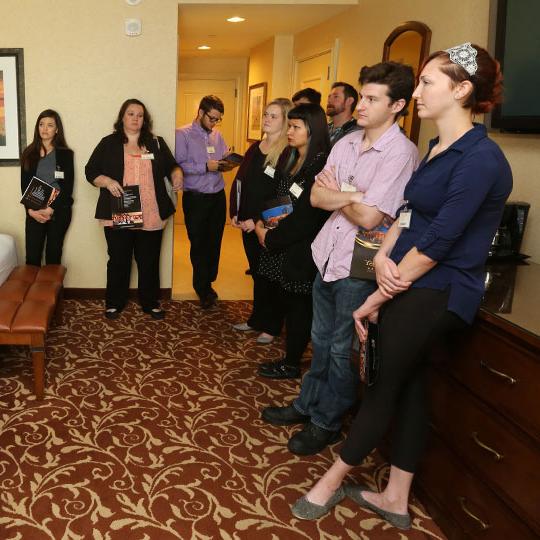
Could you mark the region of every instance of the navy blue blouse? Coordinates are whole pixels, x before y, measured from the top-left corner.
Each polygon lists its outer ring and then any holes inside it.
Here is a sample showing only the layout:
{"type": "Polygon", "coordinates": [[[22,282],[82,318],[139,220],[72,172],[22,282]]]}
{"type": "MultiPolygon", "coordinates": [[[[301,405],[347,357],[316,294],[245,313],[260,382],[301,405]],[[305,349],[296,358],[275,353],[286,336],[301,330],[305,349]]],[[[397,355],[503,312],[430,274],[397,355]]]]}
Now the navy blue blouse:
{"type": "MultiPolygon", "coordinates": [[[[473,321],[484,293],[484,267],[490,245],[501,220],[505,202],[512,189],[512,173],[509,165],[498,145],[488,138],[485,126],[477,124],[465,134],[447,149],[427,162],[428,153],[406,187],[404,195],[407,205],[412,211],[409,230],[403,228],[390,256],[397,264],[413,247],[437,262],[436,266],[413,283],[412,287],[450,290],[448,309],[469,323],[473,321]]],[[[430,142],[429,151],[439,141],[437,137],[430,142]]]]}

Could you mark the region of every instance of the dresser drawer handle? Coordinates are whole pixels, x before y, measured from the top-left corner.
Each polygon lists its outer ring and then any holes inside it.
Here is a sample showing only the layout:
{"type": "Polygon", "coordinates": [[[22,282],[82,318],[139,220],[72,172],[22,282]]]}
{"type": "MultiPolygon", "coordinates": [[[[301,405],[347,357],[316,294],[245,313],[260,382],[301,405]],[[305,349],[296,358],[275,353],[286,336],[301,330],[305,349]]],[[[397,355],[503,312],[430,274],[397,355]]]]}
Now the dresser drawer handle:
{"type": "Polygon", "coordinates": [[[486,369],[491,373],[501,378],[507,382],[508,384],[512,385],[517,384],[518,380],[504,373],[493,368],[487,364],[487,362],[481,360],[480,365],[481,367],[486,369]]]}
{"type": "Polygon", "coordinates": [[[458,497],[462,511],[467,515],[477,522],[480,526],[482,530],[486,530],[491,526],[487,523],[486,523],[472,513],[466,506],[466,502],[467,502],[465,497],[459,496],[461,497],[458,497]]]}
{"type": "Polygon", "coordinates": [[[478,446],[492,454],[495,460],[498,461],[502,460],[504,457],[504,455],[498,452],[481,441],[479,440],[477,432],[473,432],[471,435],[473,440],[478,446]]]}

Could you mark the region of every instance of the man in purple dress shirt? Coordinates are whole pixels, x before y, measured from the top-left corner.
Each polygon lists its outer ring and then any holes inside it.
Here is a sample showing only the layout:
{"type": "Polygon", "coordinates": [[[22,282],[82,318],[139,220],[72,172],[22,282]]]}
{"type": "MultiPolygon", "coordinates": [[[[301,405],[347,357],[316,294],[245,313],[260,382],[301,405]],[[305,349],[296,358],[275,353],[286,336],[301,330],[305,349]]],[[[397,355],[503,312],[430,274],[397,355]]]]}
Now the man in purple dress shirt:
{"type": "Polygon", "coordinates": [[[319,271],[313,286],[312,361],[310,369],[303,380],[300,395],[290,405],[283,407],[268,407],[263,410],[262,419],[274,425],[306,424],[304,429],[292,436],[287,445],[291,452],[305,455],[316,454],[338,438],[343,416],[356,402],[358,386],[358,375],[351,366],[351,347],[354,330],[353,311],[375,290],[376,282],[349,277],[355,237],[359,227],[370,230],[393,221],[402,202],[404,189],[417,165],[418,157],[417,148],[401,131],[397,122],[410,101],[414,87],[414,74],[411,67],[392,62],[386,62],[361,69],[360,82],[362,86],[358,108],[358,125],[363,129],[346,135],[335,144],[324,167],[311,191],[312,206],[334,211],[312,244],[313,259],[319,271]]]}
{"type": "Polygon", "coordinates": [[[226,199],[224,191],[224,181],[222,172],[232,168],[221,159],[227,155],[228,149],[219,131],[215,130],[215,126],[221,122],[224,111],[223,102],[217,96],[209,95],[201,100],[196,119],[190,124],[176,130],[176,147],[175,154],[176,160],[184,172],[184,190],[182,201],[186,227],[191,246],[190,257],[193,269],[193,287],[199,297],[202,309],[207,309],[214,305],[218,296],[211,285],[217,277],[221,245],[226,215],[226,199]]]}

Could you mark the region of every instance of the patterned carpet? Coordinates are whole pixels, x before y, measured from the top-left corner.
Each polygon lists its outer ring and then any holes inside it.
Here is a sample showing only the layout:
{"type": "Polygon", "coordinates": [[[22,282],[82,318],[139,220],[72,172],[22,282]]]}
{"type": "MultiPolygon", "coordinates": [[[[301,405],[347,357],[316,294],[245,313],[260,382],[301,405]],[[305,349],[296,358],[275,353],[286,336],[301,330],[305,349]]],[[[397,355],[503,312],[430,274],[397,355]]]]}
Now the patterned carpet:
{"type": "MultiPolygon", "coordinates": [[[[230,330],[230,324],[244,320],[249,308],[248,302],[221,302],[218,307],[203,314],[194,302],[166,303],[167,320],[158,322],[145,317],[131,304],[118,321],[104,320],[100,301],[65,300],[62,320],[50,333],[47,349],[48,373],[45,401],[37,402],[31,393],[31,367],[25,348],[0,347],[0,539],[5,540],[52,540],[287,539],[418,539],[445,538],[417,501],[413,501],[414,529],[405,534],[347,500],[318,522],[299,521],[290,514],[289,505],[307,490],[332,462],[340,443],[320,455],[303,459],[286,451],[286,440],[298,427],[282,428],[265,425],[259,418],[260,409],[267,404],[290,401],[299,388],[295,381],[268,381],[254,375],[257,363],[280,352],[280,340],[269,347],[255,344],[255,334],[241,335],[230,330]]],[[[387,469],[374,454],[355,472],[355,480],[375,487],[383,484],[387,469]]]]}

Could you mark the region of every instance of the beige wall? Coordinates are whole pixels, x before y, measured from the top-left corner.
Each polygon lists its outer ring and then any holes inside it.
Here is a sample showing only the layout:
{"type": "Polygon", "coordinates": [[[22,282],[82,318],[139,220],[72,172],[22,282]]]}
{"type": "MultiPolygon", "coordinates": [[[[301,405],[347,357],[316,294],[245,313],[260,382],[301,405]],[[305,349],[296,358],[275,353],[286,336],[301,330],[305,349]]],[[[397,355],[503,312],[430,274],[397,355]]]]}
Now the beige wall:
{"type": "Polygon", "coordinates": [[[272,91],[268,94],[268,103],[273,99],[281,97],[291,97],[292,84],[294,40],[294,35],[276,35],[274,39],[274,48],[272,78],[272,91]]]}
{"type": "MultiPolygon", "coordinates": [[[[488,39],[489,0],[471,0],[460,2],[453,0],[403,0],[399,2],[392,0],[362,0],[359,5],[352,8],[318,26],[309,29],[295,36],[294,53],[296,59],[331,47],[337,37],[340,41],[340,49],[337,79],[353,83],[357,82],[360,67],[381,61],[383,44],[389,33],[398,25],[406,21],[413,20],[425,22],[432,30],[431,51],[437,50],[470,40],[486,47],[488,39]]],[[[503,149],[512,167],[514,175],[514,189],[510,199],[531,202],[531,211],[522,249],[524,253],[531,255],[533,260],[540,263],[540,146],[540,136],[523,136],[494,133],[493,137],[503,149]]],[[[421,129],[419,144],[421,152],[425,152],[429,140],[435,133],[433,123],[424,122],[421,129]]]]}
{"type": "MultiPolygon", "coordinates": [[[[177,0],[146,0],[136,7],[130,7],[122,0],[95,0],[91,2],[67,0],[1,0],[0,48],[20,47],[24,50],[27,126],[27,133],[32,134],[37,115],[45,108],[56,108],[62,116],[68,142],[75,152],[76,173],[74,195],[75,201],[73,219],[65,244],[64,262],[68,267],[66,286],[88,288],[105,287],[106,246],[101,229],[93,218],[98,192],[84,178],[84,166],[92,150],[101,138],[112,131],[112,126],[122,101],[131,97],[140,98],[148,107],[154,119],[155,132],[163,136],[173,148],[174,142],[177,48],[177,0]],[[142,35],[133,39],[123,34],[123,20],[128,17],[139,17],[142,21],[142,35]]],[[[0,182],[3,186],[0,219],[0,232],[11,234],[16,238],[20,262],[24,261],[24,211],[18,203],[20,196],[19,167],[0,167],[0,182]]],[[[172,227],[168,226],[165,234],[161,262],[162,287],[171,287],[172,253],[172,227]]]]}
{"type": "Polygon", "coordinates": [[[272,79],[274,56],[274,40],[273,38],[258,45],[250,51],[248,75],[248,86],[250,86],[265,82],[267,83],[267,97],[272,96],[272,79]]]}

